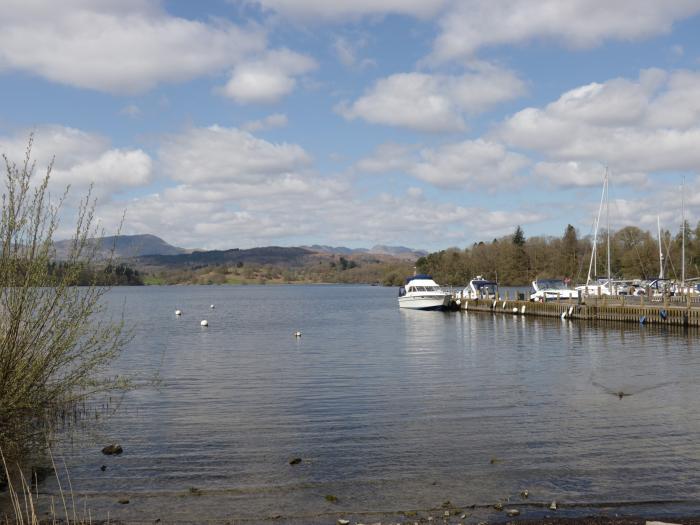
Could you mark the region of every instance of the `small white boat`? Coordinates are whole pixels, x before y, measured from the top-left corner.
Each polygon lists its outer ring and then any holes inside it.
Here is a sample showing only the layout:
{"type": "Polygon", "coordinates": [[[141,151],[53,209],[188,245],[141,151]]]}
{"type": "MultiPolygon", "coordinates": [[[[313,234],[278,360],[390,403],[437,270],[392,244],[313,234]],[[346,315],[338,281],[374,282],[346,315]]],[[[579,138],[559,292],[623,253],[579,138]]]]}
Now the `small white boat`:
{"type": "Polygon", "coordinates": [[[530,296],[530,300],[540,302],[555,300],[558,298],[563,300],[574,299],[578,297],[578,291],[567,286],[565,282],[561,280],[551,279],[539,279],[532,282],[532,286],[534,291],[530,296]]]}
{"type": "Polygon", "coordinates": [[[469,285],[463,289],[460,295],[460,300],[487,299],[498,299],[498,286],[497,282],[486,279],[480,275],[470,281],[469,285]]]}
{"type": "Polygon", "coordinates": [[[448,292],[441,290],[430,275],[419,274],[406,279],[405,285],[400,288],[398,300],[400,308],[404,308],[424,310],[438,310],[446,308],[450,304],[451,296],[448,292]]]}
{"type": "Polygon", "coordinates": [[[617,295],[617,294],[613,287],[610,286],[608,281],[602,279],[597,282],[590,283],[585,285],[577,286],[576,291],[581,293],[581,295],[585,297],[608,296],[617,295]]]}

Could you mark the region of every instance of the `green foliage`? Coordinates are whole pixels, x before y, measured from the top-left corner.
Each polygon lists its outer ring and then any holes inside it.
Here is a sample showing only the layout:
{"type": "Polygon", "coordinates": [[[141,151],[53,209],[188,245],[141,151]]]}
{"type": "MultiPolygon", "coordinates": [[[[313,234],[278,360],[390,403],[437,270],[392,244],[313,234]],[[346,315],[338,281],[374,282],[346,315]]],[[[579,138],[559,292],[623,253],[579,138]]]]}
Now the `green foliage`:
{"type": "MultiPolygon", "coordinates": [[[[488,278],[496,279],[503,285],[525,285],[536,278],[569,278],[574,282],[584,282],[592,247],[591,238],[580,239],[573,225],[567,225],[562,237],[531,237],[526,240],[522,229],[518,226],[513,235],[494,240],[490,243],[479,242],[464,250],[453,248],[433,253],[419,259],[416,264],[418,272],[431,274],[441,284],[457,286],[463,286],[473,277],[480,274],[488,278]]],[[[655,278],[659,274],[658,241],[650,233],[635,226],[626,226],[611,235],[612,275],[618,279],[655,278]]],[[[693,230],[686,224],[686,279],[700,275],[700,224],[693,230]]],[[[669,232],[661,232],[667,261],[666,275],[672,278],[680,279],[682,238],[680,234],[672,238],[669,232]]],[[[599,274],[604,275],[606,262],[605,239],[600,239],[597,266],[599,274]]]]}
{"type": "Polygon", "coordinates": [[[55,203],[50,200],[48,190],[51,165],[42,180],[34,181],[30,139],[24,163],[18,166],[4,157],[6,168],[5,186],[2,198],[2,218],[0,232],[0,446],[7,446],[41,427],[36,424],[53,410],[57,410],[98,392],[122,387],[117,381],[100,377],[99,373],[118,353],[125,341],[122,323],[105,321],[101,299],[107,290],[94,281],[96,273],[92,271],[96,246],[88,240],[96,234],[93,224],[94,203],[89,195],[78,204],[76,225],[68,256],[60,265],[55,265],[53,236],[59,226],[59,214],[68,192],[55,203]],[[88,281],[88,286],[77,288],[82,281],[88,281]]]}

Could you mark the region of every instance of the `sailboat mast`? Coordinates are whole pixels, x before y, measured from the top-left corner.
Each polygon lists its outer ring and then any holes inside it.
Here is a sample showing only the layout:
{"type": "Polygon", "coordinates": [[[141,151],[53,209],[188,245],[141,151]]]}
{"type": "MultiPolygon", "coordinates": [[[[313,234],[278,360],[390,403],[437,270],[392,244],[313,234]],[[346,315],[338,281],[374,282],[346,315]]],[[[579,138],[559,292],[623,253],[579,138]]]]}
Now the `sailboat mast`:
{"type": "MultiPolygon", "coordinates": [[[[594,235],[592,251],[591,257],[586,284],[588,286],[590,283],[593,271],[593,276],[597,276],[597,244],[598,232],[600,221],[600,217],[602,212],[605,194],[605,183],[604,183],[600,201],[598,213],[594,225],[594,235]]],[[[607,170],[606,175],[607,177],[607,170]]]]}
{"type": "Polygon", "coordinates": [[[609,176],[607,167],[606,166],[605,183],[606,205],[607,238],[607,271],[608,287],[609,291],[612,291],[611,266],[611,249],[610,226],[609,193],[609,176]]]}
{"type": "Polygon", "coordinates": [[[664,272],[663,255],[661,235],[660,224],[660,219],[657,215],[657,230],[658,234],[659,256],[659,263],[660,267],[659,272],[659,279],[664,279],[664,272]]]}
{"type": "Polygon", "coordinates": [[[681,192],[682,202],[682,219],[681,223],[682,233],[682,268],[681,275],[682,273],[681,282],[681,289],[683,294],[685,291],[685,218],[684,197],[684,193],[685,177],[683,177],[682,184],[681,192]]]}

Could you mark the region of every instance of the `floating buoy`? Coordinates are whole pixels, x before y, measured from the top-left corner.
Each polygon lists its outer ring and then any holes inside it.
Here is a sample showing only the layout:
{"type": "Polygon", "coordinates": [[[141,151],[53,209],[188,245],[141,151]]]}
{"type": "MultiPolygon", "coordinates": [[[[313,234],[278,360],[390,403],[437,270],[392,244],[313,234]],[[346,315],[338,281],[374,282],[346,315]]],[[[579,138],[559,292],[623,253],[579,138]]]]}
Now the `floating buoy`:
{"type": "Polygon", "coordinates": [[[519,313],[518,312],[518,308],[517,307],[513,307],[515,308],[512,308],[512,312],[515,314],[519,313]]]}
{"type": "Polygon", "coordinates": [[[177,316],[181,316],[182,314],[181,310],[175,310],[175,315],[177,316]]]}
{"type": "Polygon", "coordinates": [[[525,305],[522,305],[521,310],[521,314],[524,314],[525,313],[525,309],[526,309],[525,305]]]}
{"type": "Polygon", "coordinates": [[[302,335],[303,334],[299,331],[294,332],[293,334],[296,338],[300,338],[302,335]]]}
{"type": "Polygon", "coordinates": [[[567,315],[567,313],[565,310],[561,315],[561,319],[566,319],[567,315]]]}
{"type": "Polygon", "coordinates": [[[213,305],[212,303],[210,306],[210,309],[214,309],[215,307],[214,303],[213,305]]]}
{"type": "Polygon", "coordinates": [[[200,323],[201,326],[203,327],[207,327],[208,325],[208,321],[206,320],[202,320],[200,323]]]}

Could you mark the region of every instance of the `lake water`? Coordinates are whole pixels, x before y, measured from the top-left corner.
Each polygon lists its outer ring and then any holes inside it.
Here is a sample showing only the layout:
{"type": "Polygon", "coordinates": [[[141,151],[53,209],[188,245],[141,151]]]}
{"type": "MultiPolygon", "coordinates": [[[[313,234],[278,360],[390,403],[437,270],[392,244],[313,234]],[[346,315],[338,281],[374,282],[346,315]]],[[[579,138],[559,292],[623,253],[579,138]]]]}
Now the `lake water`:
{"type": "MultiPolygon", "coordinates": [[[[339,517],[368,521],[399,521],[401,511],[419,510],[419,516],[443,515],[439,507],[447,500],[469,513],[468,521],[506,518],[488,507],[500,500],[520,509],[524,518],[542,516],[553,499],[560,504],[559,514],[602,512],[652,513],[656,515],[697,514],[700,509],[700,334],[631,325],[597,325],[505,315],[399,311],[395,288],[334,286],[151,287],[114,289],[108,296],[113,309],[124,308],[127,324],[134,326],[134,338],[114,366],[114,372],[142,379],[158,375],[161,384],[139,388],[109,403],[110,418],[101,417],[96,427],[60,447],[77,498],[84,495],[93,517],[129,520],[265,522],[332,523],[339,517]],[[125,453],[115,458],[101,455],[102,445],[119,442],[125,453]],[[299,465],[288,464],[295,456],[303,459],[299,465]],[[529,500],[517,495],[528,488],[529,500]],[[615,392],[631,393],[620,399],[615,392]]],[[[57,495],[56,482],[45,482],[41,492],[57,495]]]]}

